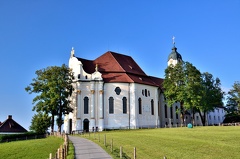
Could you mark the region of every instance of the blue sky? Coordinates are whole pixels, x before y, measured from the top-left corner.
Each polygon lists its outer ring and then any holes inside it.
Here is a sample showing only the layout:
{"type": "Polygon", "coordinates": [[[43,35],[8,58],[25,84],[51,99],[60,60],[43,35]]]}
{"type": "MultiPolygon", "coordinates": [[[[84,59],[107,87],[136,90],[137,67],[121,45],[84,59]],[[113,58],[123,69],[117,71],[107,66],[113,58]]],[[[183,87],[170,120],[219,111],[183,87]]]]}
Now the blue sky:
{"type": "Polygon", "coordinates": [[[240,25],[240,0],[193,0],[96,0],[37,0],[31,1],[23,0],[19,1],[9,0],[0,2],[0,70],[1,74],[0,83],[0,121],[2,122],[6,119],[8,115],[13,115],[13,119],[27,129],[29,128],[33,114],[32,109],[32,100],[34,96],[27,93],[24,88],[30,84],[35,77],[35,71],[50,66],[59,66],[64,63],[68,64],[71,48],[74,47],[76,56],[92,60],[110,50],[131,56],[148,75],[159,77],[164,77],[164,71],[167,66],[167,59],[172,47],[172,37],[175,36],[176,46],[184,61],[189,61],[202,72],[208,72],[220,78],[223,90],[227,91],[231,88],[234,82],[240,80],[239,65],[240,53],[239,49],[240,25]]]}

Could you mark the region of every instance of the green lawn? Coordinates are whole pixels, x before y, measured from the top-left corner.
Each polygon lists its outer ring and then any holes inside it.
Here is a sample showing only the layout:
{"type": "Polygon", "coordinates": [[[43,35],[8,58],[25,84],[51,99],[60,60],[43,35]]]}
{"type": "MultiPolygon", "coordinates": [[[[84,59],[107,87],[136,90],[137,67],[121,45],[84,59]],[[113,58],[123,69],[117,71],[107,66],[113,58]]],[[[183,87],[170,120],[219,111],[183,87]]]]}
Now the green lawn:
{"type": "MultiPolygon", "coordinates": [[[[165,156],[169,159],[234,159],[240,158],[240,127],[234,126],[227,126],[223,127],[213,126],[211,127],[196,127],[192,129],[186,128],[170,128],[150,129],[128,130],[101,132],[99,134],[91,134],[90,139],[102,146],[104,142],[104,135],[106,135],[107,145],[107,151],[110,152],[110,145],[112,138],[113,141],[115,156],[119,154],[119,147],[122,146],[123,147],[123,151],[128,156],[125,158],[133,158],[133,150],[135,146],[137,150],[137,159],[153,159],[157,158],[159,159],[165,156]],[[99,140],[99,135],[100,137],[100,143],[99,140]]],[[[85,135],[86,138],[89,138],[89,135],[85,135]]]]}
{"type": "Polygon", "coordinates": [[[19,141],[15,141],[7,143],[0,143],[0,158],[3,159],[45,159],[49,158],[49,154],[51,153],[55,155],[55,154],[57,150],[63,143],[64,142],[63,139],[56,137],[48,137],[48,138],[32,140],[19,141]]]}

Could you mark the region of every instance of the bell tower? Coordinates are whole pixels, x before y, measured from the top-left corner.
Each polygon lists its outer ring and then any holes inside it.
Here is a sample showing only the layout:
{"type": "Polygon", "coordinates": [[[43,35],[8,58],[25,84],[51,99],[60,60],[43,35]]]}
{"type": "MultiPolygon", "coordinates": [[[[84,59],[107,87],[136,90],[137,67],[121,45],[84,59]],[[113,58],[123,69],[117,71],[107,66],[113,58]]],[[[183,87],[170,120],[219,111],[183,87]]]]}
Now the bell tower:
{"type": "Polygon", "coordinates": [[[181,54],[177,52],[177,48],[175,46],[175,37],[171,38],[173,39],[173,45],[172,52],[169,54],[168,59],[168,66],[170,66],[172,64],[174,67],[178,62],[182,62],[182,58],[181,54]]]}

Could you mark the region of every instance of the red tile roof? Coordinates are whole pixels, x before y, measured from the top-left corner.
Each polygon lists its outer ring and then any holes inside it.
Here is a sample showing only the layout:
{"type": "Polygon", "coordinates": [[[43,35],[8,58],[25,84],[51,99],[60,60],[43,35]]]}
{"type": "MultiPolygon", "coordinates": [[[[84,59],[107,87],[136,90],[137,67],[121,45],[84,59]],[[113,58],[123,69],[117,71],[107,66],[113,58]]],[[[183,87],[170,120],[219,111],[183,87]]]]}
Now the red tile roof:
{"type": "Polygon", "coordinates": [[[94,60],[90,60],[79,58],[77,59],[82,62],[83,66],[83,68],[86,72],[91,74],[91,73],[95,72],[95,67],[97,63],[98,65],[98,71],[102,73],[102,75],[104,82],[111,83],[115,82],[132,83],[137,83],[149,85],[156,86],[161,88],[162,86],[163,79],[146,75],[144,72],[132,58],[132,57],[125,55],[109,51],[107,52],[96,59],[94,60]]]}
{"type": "Polygon", "coordinates": [[[28,131],[15,121],[13,120],[11,115],[9,115],[7,120],[5,120],[2,124],[1,122],[0,129],[0,133],[19,133],[26,132],[28,131]]]}

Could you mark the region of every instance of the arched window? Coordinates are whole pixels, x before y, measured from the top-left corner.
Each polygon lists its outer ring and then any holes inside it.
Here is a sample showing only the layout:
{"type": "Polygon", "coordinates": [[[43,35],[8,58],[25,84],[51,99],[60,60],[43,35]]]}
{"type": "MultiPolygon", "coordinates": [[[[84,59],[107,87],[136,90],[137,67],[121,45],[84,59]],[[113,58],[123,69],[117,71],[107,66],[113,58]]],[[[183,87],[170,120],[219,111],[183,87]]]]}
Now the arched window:
{"type": "Polygon", "coordinates": [[[124,96],[122,100],[123,108],[123,114],[126,114],[127,112],[127,98],[125,97],[124,96]]]}
{"type": "Polygon", "coordinates": [[[145,95],[147,98],[147,89],[145,89],[145,95]]]}
{"type": "Polygon", "coordinates": [[[113,97],[110,97],[109,100],[109,114],[114,114],[114,101],[113,97]]]}
{"type": "Polygon", "coordinates": [[[173,116],[173,107],[171,105],[170,110],[170,117],[172,120],[173,116]]]}
{"type": "Polygon", "coordinates": [[[152,98],[151,103],[151,115],[154,115],[154,100],[152,98]]]}
{"type": "Polygon", "coordinates": [[[167,107],[166,103],[164,107],[165,111],[165,118],[167,118],[167,107]]]}
{"type": "Polygon", "coordinates": [[[88,114],[89,112],[89,98],[88,97],[84,97],[84,114],[88,114]]]}
{"type": "Polygon", "coordinates": [[[177,112],[178,108],[176,105],[175,109],[176,113],[176,119],[178,119],[178,110],[177,112]]]}
{"type": "Polygon", "coordinates": [[[140,97],[138,100],[139,110],[139,114],[142,114],[142,101],[140,97]]]}

